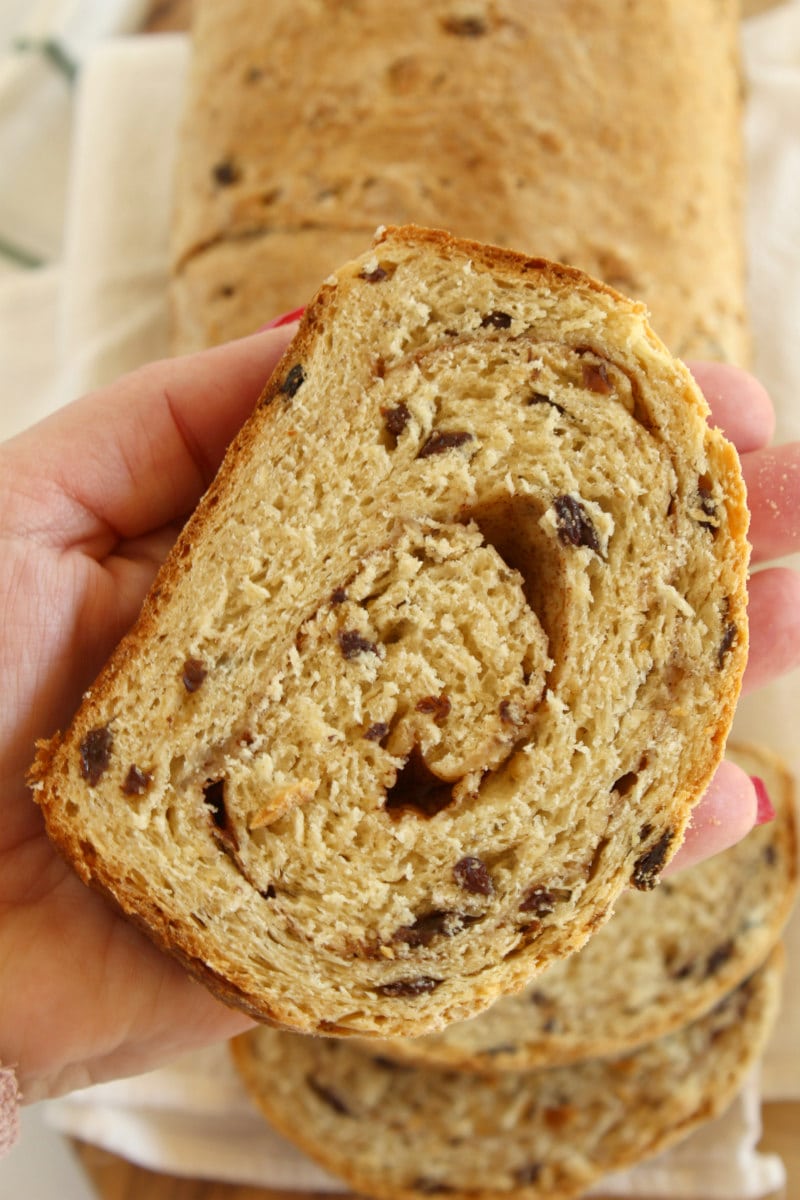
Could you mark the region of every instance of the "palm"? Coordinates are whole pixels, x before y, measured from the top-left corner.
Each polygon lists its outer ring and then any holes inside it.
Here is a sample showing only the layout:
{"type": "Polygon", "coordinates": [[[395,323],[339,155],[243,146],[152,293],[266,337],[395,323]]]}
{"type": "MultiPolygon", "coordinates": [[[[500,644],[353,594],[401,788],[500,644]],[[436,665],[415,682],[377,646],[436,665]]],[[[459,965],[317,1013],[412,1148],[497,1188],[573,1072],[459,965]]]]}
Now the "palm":
{"type": "MultiPolygon", "coordinates": [[[[159,366],[78,405],[4,449],[0,464],[0,609],[4,614],[4,637],[0,645],[0,760],[3,814],[0,829],[0,971],[5,972],[0,1001],[0,1061],[19,1062],[28,1099],[152,1066],[187,1048],[240,1031],[248,1019],[222,1006],[84,885],[53,850],[24,782],[36,739],[64,726],[103,661],[132,621],[185,512],[191,508],[217,464],[223,448],[248,411],[289,336],[282,329],[190,360],[159,366]]],[[[752,588],[753,637],[749,677],[753,686],[800,660],[800,608],[796,576],[775,570],[765,572],[752,588]]],[[[752,459],[769,438],[770,417],[762,395],[743,377],[705,367],[704,387],[721,391],[719,420],[752,459]],[[740,412],[731,400],[738,387],[740,412]]],[[[769,481],[753,490],[754,528],[764,558],[800,544],[797,496],[791,498],[791,518],[770,526],[774,510],[769,481]]],[[[744,776],[718,789],[730,841],[741,835],[752,821],[752,804],[736,806],[735,786],[753,792],[744,776]]],[[[707,838],[695,837],[694,857],[720,848],[718,827],[711,822],[707,838]]]]}

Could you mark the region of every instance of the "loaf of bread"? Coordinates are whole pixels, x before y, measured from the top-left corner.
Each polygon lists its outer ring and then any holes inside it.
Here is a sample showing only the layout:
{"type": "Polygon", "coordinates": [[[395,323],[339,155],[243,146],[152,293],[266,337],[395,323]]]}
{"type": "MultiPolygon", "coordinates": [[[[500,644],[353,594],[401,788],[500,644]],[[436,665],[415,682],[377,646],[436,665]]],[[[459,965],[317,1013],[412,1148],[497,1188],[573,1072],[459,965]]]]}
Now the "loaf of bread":
{"type": "Polygon", "coordinates": [[[765,782],[777,813],[774,820],[758,828],[736,846],[665,881],[648,893],[629,891],[619,899],[613,918],[577,953],[552,966],[521,993],[503,998],[475,1019],[450,1025],[439,1033],[412,1039],[394,1039],[381,1044],[379,1054],[399,1061],[486,1073],[537,1067],[618,1054],[663,1035],[705,1013],[763,962],[781,935],[797,894],[798,872],[797,811],[793,777],[784,763],[763,747],[729,744],[726,757],[765,782]]]}
{"type": "Polygon", "coordinates": [[[586,942],[627,885],[649,889],[680,844],[690,813],[722,756],[746,658],[747,509],[736,452],[707,422],[708,407],[685,367],[657,340],[640,306],[570,268],[415,228],[386,229],[369,251],[331,276],[305,313],[299,332],[162,571],[137,623],[88,694],[69,730],[41,747],[31,778],[50,833],[85,879],[106,891],[221,994],[261,1017],[304,1031],[412,1037],[472,1015],[586,942]]]}
{"type": "Polygon", "coordinates": [[[782,956],[779,946],[764,966],[704,1017],[621,1058],[591,1060],[569,1066],[488,1077],[401,1065],[341,1039],[310,1038],[261,1027],[233,1042],[234,1061],[252,1098],[272,1125],[357,1193],[383,1200],[417,1200],[440,1192],[459,1200],[479,1196],[484,1200],[511,1196],[565,1200],[580,1195],[603,1175],[630,1166],[679,1141],[693,1129],[725,1110],[761,1052],[774,1020],[779,996],[782,956]]]}
{"type": "Polygon", "coordinates": [[[358,252],[380,224],[414,222],[573,264],[649,305],[660,335],[678,355],[745,360],[741,118],[737,0],[663,0],[658,5],[614,0],[407,0],[401,5],[372,0],[341,3],[330,0],[195,0],[192,54],[175,180],[172,276],[176,349],[187,350],[255,331],[273,316],[303,304],[332,269],[358,252]]]}

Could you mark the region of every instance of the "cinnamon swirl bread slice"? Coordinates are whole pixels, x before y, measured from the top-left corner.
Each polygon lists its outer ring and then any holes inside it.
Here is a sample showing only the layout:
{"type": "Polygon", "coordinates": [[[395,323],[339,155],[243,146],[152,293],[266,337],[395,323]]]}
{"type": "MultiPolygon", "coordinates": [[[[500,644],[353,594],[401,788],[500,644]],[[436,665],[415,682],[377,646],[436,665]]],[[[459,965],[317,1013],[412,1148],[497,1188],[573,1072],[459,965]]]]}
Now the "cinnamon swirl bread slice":
{"type": "Polygon", "coordinates": [[[746,657],[747,510],[736,453],[707,422],[707,406],[687,371],[651,332],[642,307],[570,268],[408,226],[382,232],[371,250],[330,277],[308,309],[298,334],[160,575],[137,623],[89,693],[69,730],[42,746],[31,777],[51,834],[85,879],[107,892],[221,995],[265,1019],[303,1030],[389,1035],[422,1033],[477,1012],[585,942],[628,884],[648,890],[679,845],[688,819],[723,752],[746,657]]]}

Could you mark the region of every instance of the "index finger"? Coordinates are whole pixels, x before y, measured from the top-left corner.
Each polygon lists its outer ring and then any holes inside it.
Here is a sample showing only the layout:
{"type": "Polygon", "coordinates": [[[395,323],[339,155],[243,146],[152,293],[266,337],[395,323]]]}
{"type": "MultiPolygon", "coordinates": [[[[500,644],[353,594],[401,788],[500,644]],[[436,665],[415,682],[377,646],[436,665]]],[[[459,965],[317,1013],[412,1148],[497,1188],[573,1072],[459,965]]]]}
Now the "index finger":
{"type": "Polygon", "coordinates": [[[756,377],[748,372],[730,364],[696,361],[687,364],[711,408],[711,420],[734,444],[741,454],[767,447],[775,431],[775,414],[768,392],[756,377]]]}
{"type": "Polygon", "coordinates": [[[186,516],[210,482],[228,444],[248,416],[292,336],[293,327],[277,328],[193,355],[149,364],[64,408],[5,445],[2,450],[13,470],[6,472],[24,492],[24,503],[18,506],[23,534],[49,545],[78,549],[101,560],[121,540],[136,539],[186,516]]]}

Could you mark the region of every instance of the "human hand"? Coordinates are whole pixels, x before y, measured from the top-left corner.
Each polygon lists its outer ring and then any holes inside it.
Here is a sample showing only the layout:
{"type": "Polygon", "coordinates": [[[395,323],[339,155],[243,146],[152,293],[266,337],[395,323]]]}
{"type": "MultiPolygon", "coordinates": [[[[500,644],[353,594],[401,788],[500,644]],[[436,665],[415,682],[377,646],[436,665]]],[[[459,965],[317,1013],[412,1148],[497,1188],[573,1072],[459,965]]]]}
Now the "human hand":
{"type": "Polygon", "coordinates": [[[0,1063],[15,1065],[24,1098],[29,1101],[153,1067],[194,1047],[237,1034],[253,1022],[222,1004],[84,885],[51,846],[25,783],[36,739],[68,725],[82,695],[138,612],[143,598],[185,519],[214,475],[226,447],[251,410],[294,330],[277,329],[186,359],[150,365],[81,400],[0,447],[0,606],[5,624],[0,639],[0,805],[0,1063]]]}
{"type": "MultiPolygon", "coordinates": [[[[221,1004],[82,883],[54,851],[24,781],[36,739],[64,727],[110,651],[137,615],[142,599],[182,522],[212,477],[227,444],[250,410],[293,330],[276,329],[191,358],[149,366],[69,407],[0,449],[0,597],[5,623],[0,652],[0,771],[3,817],[0,827],[0,1062],[19,1064],[20,1082],[28,1100],[153,1067],[191,1048],[234,1035],[250,1025],[249,1018],[221,1004]]],[[[698,366],[696,373],[714,408],[715,419],[739,446],[750,485],[756,562],[800,546],[800,447],[766,451],[773,424],[769,401],[753,379],[729,368],[698,366]],[[781,492],[782,471],[796,481],[781,492]]],[[[800,660],[800,587],[793,573],[776,568],[754,576],[751,593],[751,653],[746,684],[755,688],[800,660]]],[[[696,812],[678,863],[709,855],[743,836],[755,819],[755,792],[746,775],[725,764],[696,812]]]]}

